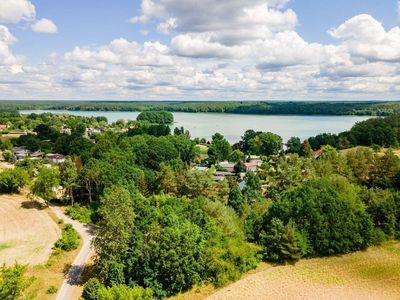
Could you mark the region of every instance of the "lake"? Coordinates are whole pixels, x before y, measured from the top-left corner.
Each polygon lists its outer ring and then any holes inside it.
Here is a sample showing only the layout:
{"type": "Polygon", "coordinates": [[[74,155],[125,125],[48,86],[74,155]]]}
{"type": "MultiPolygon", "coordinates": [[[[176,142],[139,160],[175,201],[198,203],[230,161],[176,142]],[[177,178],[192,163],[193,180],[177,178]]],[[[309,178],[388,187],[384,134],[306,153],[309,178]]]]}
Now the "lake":
{"type": "MultiPolygon", "coordinates": [[[[279,135],[286,141],[293,136],[297,136],[303,140],[309,137],[322,133],[339,133],[348,130],[357,122],[365,120],[372,117],[364,116],[307,116],[285,115],[249,115],[235,114],[213,113],[189,113],[173,112],[175,122],[174,127],[183,127],[191,132],[191,137],[196,138],[196,137],[210,139],[213,134],[218,132],[224,135],[229,142],[234,143],[239,141],[244,132],[248,129],[253,129],[257,131],[269,131],[279,135]]],[[[56,110],[22,110],[21,114],[40,113],[48,112],[59,114],[68,114],[80,116],[106,116],[109,122],[114,122],[120,119],[129,120],[135,120],[140,112],[122,112],[78,111],[56,110]]]]}

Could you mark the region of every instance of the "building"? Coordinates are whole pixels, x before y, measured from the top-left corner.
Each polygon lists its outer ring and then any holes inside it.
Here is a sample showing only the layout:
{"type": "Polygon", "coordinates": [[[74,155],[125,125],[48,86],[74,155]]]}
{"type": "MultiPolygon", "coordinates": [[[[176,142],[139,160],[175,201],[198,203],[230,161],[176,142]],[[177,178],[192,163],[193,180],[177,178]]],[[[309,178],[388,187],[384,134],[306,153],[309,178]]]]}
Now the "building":
{"type": "Polygon", "coordinates": [[[103,132],[104,132],[104,128],[98,127],[95,127],[91,128],[87,128],[86,131],[86,135],[89,136],[93,135],[94,134],[99,134],[103,132]]]}
{"type": "Polygon", "coordinates": [[[31,154],[31,151],[28,150],[23,148],[18,147],[14,147],[13,149],[13,153],[17,161],[23,160],[31,154]]]}
{"type": "Polygon", "coordinates": [[[258,167],[258,163],[256,162],[246,162],[248,163],[244,163],[243,165],[245,168],[246,172],[253,171],[257,171],[258,167]]]}
{"type": "Polygon", "coordinates": [[[42,152],[38,151],[34,152],[30,154],[30,159],[34,160],[38,160],[43,158],[44,154],[42,152]]]}
{"type": "Polygon", "coordinates": [[[194,165],[193,170],[204,172],[208,171],[209,169],[208,167],[200,166],[195,166],[194,165]]]}
{"type": "Polygon", "coordinates": [[[221,181],[226,179],[226,177],[232,176],[236,176],[236,174],[232,172],[227,172],[217,171],[215,172],[214,172],[213,176],[213,180],[216,181],[221,181]]]}
{"type": "Polygon", "coordinates": [[[4,130],[9,128],[9,126],[4,124],[0,124],[0,130],[4,130]]]}
{"type": "Polygon", "coordinates": [[[234,172],[235,170],[234,171],[235,164],[228,161],[223,161],[218,164],[219,167],[227,171],[228,172],[234,172]]]}
{"type": "Polygon", "coordinates": [[[44,157],[47,159],[52,163],[54,164],[58,164],[63,163],[65,162],[65,158],[64,155],[60,154],[48,154],[44,157]]]}
{"type": "Polygon", "coordinates": [[[318,151],[313,151],[312,155],[315,159],[319,158],[322,154],[322,150],[316,150],[318,151]]]}

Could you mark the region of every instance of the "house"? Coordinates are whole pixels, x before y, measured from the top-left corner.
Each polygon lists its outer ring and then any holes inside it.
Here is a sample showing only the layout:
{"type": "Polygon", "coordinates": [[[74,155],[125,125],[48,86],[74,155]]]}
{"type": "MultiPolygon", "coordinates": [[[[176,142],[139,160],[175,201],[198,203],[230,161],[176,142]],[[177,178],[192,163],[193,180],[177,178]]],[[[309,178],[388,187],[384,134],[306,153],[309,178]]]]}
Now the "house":
{"type": "Polygon", "coordinates": [[[17,160],[23,160],[31,154],[31,151],[28,150],[23,148],[18,147],[14,147],[13,149],[13,153],[17,160]]]}
{"type": "Polygon", "coordinates": [[[315,159],[319,158],[322,154],[322,150],[316,150],[318,151],[313,151],[312,155],[315,159]]]}
{"type": "Polygon", "coordinates": [[[42,152],[38,151],[34,152],[30,154],[30,158],[31,160],[35,160],[42,159],[44,155],[42,152]]]}
{"type": "Polygon", "coordinates": [[[93,134],[99,134],[103,132],[104,132],[104,128],[98,127],[95,127],[91,128],[87,128],[86,130],[86,134],[87,136],[91,136],[93,134]]]}
{"type": "Polygon", "coordinates": [[[218,171],[214,172],[213,176],[213,180],[216,181],[222,181],[226,179],[226,177],[231,176],[236,176],[236,174],[232,172],[225,172],[221,171],[218,171]]]}
{"type": "Polygon", "coordinates": [[[67,135],[71,135],[72,132],[70,128],[63,127],[60,131],[61,134],[67,135]]]}
{"type": "Polygon", "coordinates": [[[44,157],[54,164],[58,164],[63,163],[65,162],[65,158],[64,155],[60,154],[48,154],[44,157]]]}
{"type": "Polygon", "coordinates": [[[253,171],[257,171],[258,167],[258,163],[254,162],[246,162],[248,163],[244,163],[243,165],[246,171],[246,172],[253,171]]]}
{"type": "Polygon", "coordinates": [[[195,166],[194,165],[193,170],[204,172],[208,171],[209,169],[208,167],[200,166],[195,166]]]}
{"type": "Polygon", "coordinates": [[[9,128],[9,126],[4,124],[0,124],[0,130],[4,130],[9,128]]]}
{"type": "Polygon", "coordinates": [[[235,170],[234,171],[235,164],[228,161],[223,161],[219,163],[218,166],[223,169],[229,172],[234,172],[235,170]]]}

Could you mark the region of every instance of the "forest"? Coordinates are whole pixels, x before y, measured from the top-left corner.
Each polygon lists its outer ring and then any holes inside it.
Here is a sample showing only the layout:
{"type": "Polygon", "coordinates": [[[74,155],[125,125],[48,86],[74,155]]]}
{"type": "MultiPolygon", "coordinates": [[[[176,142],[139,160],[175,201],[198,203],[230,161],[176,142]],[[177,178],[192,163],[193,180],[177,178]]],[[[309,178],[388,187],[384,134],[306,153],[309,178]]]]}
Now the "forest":
{"type": "Polygon", "coordinates": [[[86,111],[155,111],[188,112],[195,113],[199,112],[222,113],[245,114],[268,115],[335,115],[382,116],[395,115],[400,112],[400,102],[385,102],[371,101],[359,102],[345,101],[341,102],[329,101],[318,102],[308,101],[289,101],[285,102],[263,101],[209,101],[205,102],[191,101],[155,101],[153,102],[137,101],[37,101],[1,101],[2,108],[12,110],[31,110],[36,109],[86,111]]]}
{"type": "Polygon", "coordinates": [[[269,132],[259,132],[249,129],[236,144],[231,145],[222,134],[216,133],[210,142],[190,138],[190,133],[182,128],[171,131],[168,125],[137,121],[126,124],[111,124],[102,132],[87,135],[87,127],[107,124],[105,119],[41,114],[21,115],[15,112],[7,111],[0,114],[0,122],[33,131],[17,138],[2,139],[0,146],[4,157],[16,164],[14,170],[0,172],[0,192],[14,193],[28,186],[34,196],[50,201],[67,205],[69,214],[80,221],[97,224],[93,245],[96,251],[95,276],[86,282],[82,297],[87,300],[102,299],[162,299],[188,290],[197,285],[208,284],[220,287],[240,278],[242,274],[254,268],[262,261],[278,263],[294,263],[302,258],[331,256],[362,250],[385,241],[400,238],[400,160],[394,151],[400,144],[400,116],[374,118],[357,124],[347,132],[337,135],[325,134],[302,141],[294,136],[285,145],[279,135],[269,132]],[[45,161],[26,159],[16,161],[12,154],[14,146],[47,153],[59,153],[65,155],[65,162],[48,168],[44,166],[45,161]],[[234,163],[233,175],[216,181],[217,172],[227,173],[223,166],[224,160],[234,163]],[[65,193],[58,200],[53,189],[61,185],[65,193]],[[254,171],[247,168],[255,156],[260,163],[254,171]],[[200,145],[207,148],[206,153],[201,153],[200,145]]]}

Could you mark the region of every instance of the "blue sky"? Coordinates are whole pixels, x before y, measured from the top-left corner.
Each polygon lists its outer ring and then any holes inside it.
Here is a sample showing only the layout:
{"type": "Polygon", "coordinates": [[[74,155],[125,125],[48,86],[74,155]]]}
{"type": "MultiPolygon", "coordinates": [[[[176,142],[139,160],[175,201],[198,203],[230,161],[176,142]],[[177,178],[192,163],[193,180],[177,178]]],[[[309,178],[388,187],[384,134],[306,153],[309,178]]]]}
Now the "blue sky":
{"type": "Polygon", "coordinates": [[[395,0],[320,0],[232,0],[228,1],[196,0],[29,0],[1,0],[0,5],[0,99],[202,99],[206,100],[327,99],[400,99],[400,31],[399,2],[395,0]]]}

